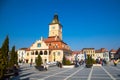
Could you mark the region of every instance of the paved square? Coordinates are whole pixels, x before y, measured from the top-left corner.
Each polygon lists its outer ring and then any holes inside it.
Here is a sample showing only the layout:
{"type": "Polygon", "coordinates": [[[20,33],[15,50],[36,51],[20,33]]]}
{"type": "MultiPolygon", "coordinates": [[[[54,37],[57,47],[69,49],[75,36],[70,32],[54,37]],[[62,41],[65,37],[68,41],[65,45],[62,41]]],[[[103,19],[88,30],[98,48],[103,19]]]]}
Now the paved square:
{"type": "Polygon", "coordinates": [[[99,67],[95,66],[91,68],[87,68],[83,65],[77,68],[58,68],[57,66],[51,67],[49,67],[48,71],[40,71],[36,70],[34,66],[32,67],[31,67],[27,64],[25,64],[21,66],[20,76],[20,80],[120,80],[120,65],[119,63],[116,67],[114,66],[112,65],[114,64],[110,64],[106,66],[103,66],[99,67]]]}

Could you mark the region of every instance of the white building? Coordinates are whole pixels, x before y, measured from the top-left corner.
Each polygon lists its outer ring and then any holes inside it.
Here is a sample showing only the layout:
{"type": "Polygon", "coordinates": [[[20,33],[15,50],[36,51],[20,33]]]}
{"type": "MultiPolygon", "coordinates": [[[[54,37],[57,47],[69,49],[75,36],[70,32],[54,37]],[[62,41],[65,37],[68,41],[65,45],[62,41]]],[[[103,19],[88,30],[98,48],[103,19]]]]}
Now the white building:
{"type": "Polygon", "coordinates": [[[74,62],[76,59],[78,61],[85,60],[85,55],[81,52],[83,51],[73,51],[72,55],[73,53],[73,58],[74,62]]]}
{"type": "Polygon", "coordinates": [[[111,49],[109,53],[111,61],[112,60],[114,60],[115,56],[114,55],[116,54],[117,50],[111,49]]]}
{"type": "Polygon", "coordinates": [[[18,57],[18,62],[22,63],[26,62],[26,52],[27,48],[22,48],[17,51],[18,57]]]}
{"type": "Polygon", "coordinates": [[[106,48],[102,48],[100,49],[95,51],[95,55],[96,53],[95,58],[95,59],[99,58],[102,59],[106,59],[104,60],[109,61],[109,54],[108,50],[104,49],[106,48]]]}

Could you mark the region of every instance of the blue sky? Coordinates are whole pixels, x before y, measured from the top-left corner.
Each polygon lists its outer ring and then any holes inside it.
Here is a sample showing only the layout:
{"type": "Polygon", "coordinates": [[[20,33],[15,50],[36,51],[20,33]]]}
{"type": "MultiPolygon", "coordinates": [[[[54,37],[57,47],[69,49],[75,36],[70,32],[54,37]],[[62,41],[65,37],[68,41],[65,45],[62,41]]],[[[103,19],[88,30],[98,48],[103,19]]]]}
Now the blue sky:
{"type": "Polygon", "coordinates": [[[0,46],[1,46],[7,34],[8,36],[9,34],[10,43],[10,47],[14,45],[15,45],[17,49],[21,48],[22,47],[30,47],[34,41],[41,39],[39,38],[42,36],[46,38],[48,37],[48,32],[49,24],[52,20],[55,13],[57,13],[59,17],[60,22],[63,26],[63,41],[67,43],[71,48],[73,50],[79,50],[83,48],[96,48],[94,49],[106,48],[109,50],[113,48],[114,49],[118,49],[120,46],[120,0],[0,0],[0,46]]]}

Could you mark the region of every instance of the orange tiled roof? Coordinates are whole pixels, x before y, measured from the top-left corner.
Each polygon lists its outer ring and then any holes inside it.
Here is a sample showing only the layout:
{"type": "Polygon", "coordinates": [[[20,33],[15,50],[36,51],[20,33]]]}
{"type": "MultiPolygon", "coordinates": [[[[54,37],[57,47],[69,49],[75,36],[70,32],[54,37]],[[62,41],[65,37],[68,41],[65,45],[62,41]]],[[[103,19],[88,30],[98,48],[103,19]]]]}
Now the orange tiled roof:
{"type": "Polygon", "coordinates": [[[26,51],[30,51],[30,48],[27,48],[26,51]]]}
{"type": "Polygon", "coordinates": [[[47,42],[51,42],[56,41],[61,41],[59,37],[57,36],[51,36],[53,37],[49,37],[43,41],[47,42]]]}
{"type": "Polygon", "coordinates": [[[111,49],[110,52],[117,52],[117,50],[111,49]]]}
{"type": "Polygon", "coordinates": [[[79,54],[83,51],[73,51],[72,54],[79,54]]]}
{"type": "Polygon", "coordinates": [[[48,39],[44,39],[44,42],[48,45],[49,49],[61,50],[62,49],[69,50],[69,46],[65,43],[57,36],[53,36],[51,37],[46,38],[48,39]]]}

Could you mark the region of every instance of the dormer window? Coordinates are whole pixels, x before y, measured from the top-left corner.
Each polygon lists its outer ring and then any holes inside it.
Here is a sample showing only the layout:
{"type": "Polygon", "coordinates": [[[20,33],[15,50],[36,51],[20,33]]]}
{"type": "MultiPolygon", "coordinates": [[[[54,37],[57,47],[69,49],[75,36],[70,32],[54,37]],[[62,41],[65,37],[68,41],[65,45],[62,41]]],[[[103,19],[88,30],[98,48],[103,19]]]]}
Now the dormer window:
{"type": "Polygon", "coordinates": [[[37,47],[41,47],[41,43],[39,43],[38,42],[37,47]]]}

